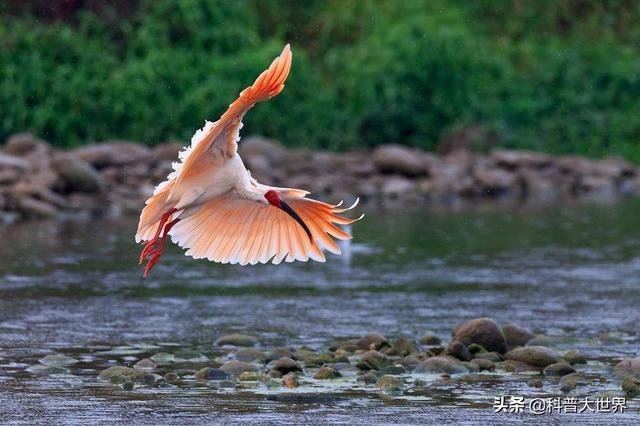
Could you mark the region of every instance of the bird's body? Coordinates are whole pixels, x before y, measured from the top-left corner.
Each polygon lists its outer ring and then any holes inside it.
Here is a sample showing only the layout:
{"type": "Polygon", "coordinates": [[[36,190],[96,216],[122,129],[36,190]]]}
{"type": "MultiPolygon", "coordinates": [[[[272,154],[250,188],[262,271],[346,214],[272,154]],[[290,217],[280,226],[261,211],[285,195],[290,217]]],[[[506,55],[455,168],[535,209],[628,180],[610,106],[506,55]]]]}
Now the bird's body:
{"type": "Polygon", "coordinates": [[[148,261],[145,271],[145,277],[161,257],[167,235],[181,247],[187,248],[187,255],[224,263],[249,264],[313,259],[324,262],[323,248],[335,253],[341,253],[333,238],[346,239],[351,236],[334,224],[349,224],[355,221],[339,215],[347,210],[304,197],[309,193],[302,190],[262,185],[252,178],[237,152],[237,144],[244,114],[256,103],[270,98],[281,92],[290,69],[292,56],[288,44],[266,71],[261,74],[253,85],[242,91],[239,97],[216,122],[209,122],[193,136],[190,147],[180,153],[180,162],[174,163],[174,171],[155,190],[142,212],[136,235],[136,242],[146,242],[139,261],[148,261]]]}

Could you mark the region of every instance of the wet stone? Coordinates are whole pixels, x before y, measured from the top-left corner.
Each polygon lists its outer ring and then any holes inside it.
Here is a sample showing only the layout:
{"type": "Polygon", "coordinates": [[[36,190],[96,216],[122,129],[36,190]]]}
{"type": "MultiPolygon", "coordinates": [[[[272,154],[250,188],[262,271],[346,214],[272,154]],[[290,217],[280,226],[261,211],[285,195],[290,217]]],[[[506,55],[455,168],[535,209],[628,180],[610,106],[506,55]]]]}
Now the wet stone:
{"type": "Polygon", "coordinates": [[[37,364],[29,367],[25,370],[33,374],[40,375],[68,374],[70,372],[67,368],[59,366],[54,366],[37,364]]]}
{"type": "Polygon", "coordinates": [[[465,361],[469,361],[472,359],[472,355],[466,346],[462,343],[458,341],[453,341],[448,345],[447,350],[448,354],[460,360],[465,361]]]}
{"type": "Polygon", "coordinates": [[[530,365],[544,368],[548,365],[559,362],[559,355],[552,349],[542,346],[528,346],[526,347],[519,347],[508,352],[505,356],[507,360],[519,361],[530,365]]]}
{"type": "Polygon", "coordinates": [[[164,379],[167,383],[174,384],[178,382],[179,381],[179,377],[176,373],[172,372],[169,372],[165,374],[164,379]]]}
{"type": "Polygon", "coordinates": [[[355,344],[358,348],[365,350],[379,350],[386,347],[390,347],[388,340],[382,335],[378,333],[371,333],[373,334],[366,335],[356,341],[355,344]]]}
{"type": "Polygon", "coordinates": [[[392,348],[395,354],[399,356],[404,356],[415,353],[419,352],[417,345],[410,338],[403,336],[399,336],[393,343],[392,348]]]}
{"type": "Polygon", "coordinates": [[[123,390],[130,391],[134,389],[134,383],[131,381],[125,381],[122,386],[123,390]]]}
{"type": "Polygon", "coordinates": [[[298,363],[294,360],[288,357],[282,357],[276,361],[272,369],[278,371],[283,374],[286,374],[290,372],[298,371],[302,371],[302,369],[298,363]]]}
{"type": "Polygon", "coordinates": [[[190,350],[180,350],[174,354],[175,360],[177,362],[182,362],[201,363],[208,362],[209,358],[205,355],[199,352],[190,350]]]}
{"type": "Polygon", "coordinates": [[[472,355],[474,355],[482,353],[486,353],[490,352],[486,350],[483,346],[476,343],[472,343],[472,344],[467,347],[467,348],[472,355]]]}
{"type": "Polygon", "coordinates": [[[126,380],[144,381],[145,372],[137,371],[131,368],[123,366],[112,366],[101,372],[99,376],[101,379],[110,381],[116,383],[124,382],[126,380]]]}
{"type": "Polygon", "coordinates": [[[416,373],[435,373],[458,374],[468,373],[468,370],[461,361],[451,357],[443,356],[435,356],[424,361],[415,368],[413,372],[416,373]]]}
{"type": "Polygon", "coordinates": [[[543,370],[545,376],[564,376],[573,373],[575,373],[575,369],[568,364],[563,362],[558,363],[550,364],[543,370]]]}
{"type": "Polygon", "coordinates": [[[137,370],[144,371],[151,371],[155,370],[157,366],[156,365],[153,361],[147,358],[146,358],[139,361],[135,364],[133,368],[137,370]]]}
{"type": "Polygon", "coordinates": [[[621,383],[621,387],[628,397],[634,397],[640,395],[640,379],[633,376],[628,376],[623,379],[621,383]]]}
{"type": "Polygon", "coordinates": [[[371,372],[369,372],[359,377],[358,380],[363,382],[366,384],[374,384],[378,381],[378,376],[371,372]]]}
{"type": "Polygon", "coordinates": [[[298,377],[295,373],[291,372],[290,372],[283,377],[283,385],[289,388],[296,388],[300,386],[299,382],[298,377]]]}
{"type": "Polygon", "coordinates": [[[257,361],[261,361],[265,360],[265,355],[261,352],[255,349],[246,347],[248,348],[243,348],[237,351],[236,355],[236,359],[240,361],[248,362],[257,361]]]}
{"type": "Polygon", "coordinates": [[[246,371],[241,374],[238,378],[239,381],[246,381],[255,382],[260,381],[262,376],[257,372],[246,371]]]}
{"type": "Polygon", "coordinates": [[[268,354],[265,355],[265,360],[267,363],[285,357],[294,359],[294,355],[291,352],[291,351],[286,348],[276,348],[266,353],[268,354]]]}
{"type": "Polygon", "coordinates": [[[565,360],[570,364],[572,365],[577,364],[586,364],[587,362],[585,355],[579,352],[574,350],[571,350],[566,352],[563,356],[564,360],[565,360]]]}
{"type": "Polygon", "coordinates": [[[150,358],[153,362],[160,366],[161,365],[167,365],[172,363],[175,362],[175,355],[164,352],[161,352],[154,355],[150,358]]]}
{"type": "Polygon", "coordinates": [[[244,347],[255,346],[258,342],[257,337],[249,335],[241,334],[227,334],[229,335],[224,335],[218,338],[214,343],[217,346],[239,346],[244,347]]]}
{"type": "Polygon", "coordinates": [[[436,346],[441,344],[442,340],[438,336],[434,334],[428,333],[421,337],[419,341],[420,344],[430,346],[436,346]]]}
{"type": "Polygon", "coordinates": [[[336,379],[342,377],[342,374],[338,371],[332,368],[328,367],[322,367],[315,373],[314,378],[318,380],[327,380],[336,379]]]}
{"type": "Polygon", "coordinates": [[[453,340],[457,340],[467,346],[476,343],[483,346],[488,350],[503,353],[507,351],[506,339],[503,332],[498,326],[496,322],[488,318],[478,318],[466,322],[458,326],[454,331],[453,340]]]}
{"type": "Polygon", "coordinates": [[[506,339],[507,345],[510,349],[520,346],[525,346],[529,341],[535,337],[535,335],[529,331],[523,328],[517,326],[513,324],[505,324],[502,329],[506,339]]]}
{"type": "Polygon", "coordinates": [[[249,371],[258,371],[258,367],[253,364],[241,361],[236,360],[232,360],[222,365],[220,368],[223,372],[233,376],[238,376],[244,372],[249,371]]]}
{"type": "Polygon", "coordinates": [[[380,370],[380,373],[384,374],[393,375],[401,375],[406,373],[407,371],[401,366],[394,365],[390,365],[390,366],[385,367],[380,370]]]}
{"type": "Polygon", "coordinates": [[[622,378],[629,376],[633,376],[640,379],[640,357],[625,359],[616,365],[614,369],[614,373],[617,377],[622,378]]]}
{"type": "Polygon", "coordinates": [[[376,382],[376,386],[380,389],[384,391],[391,392],[397,392],[402,390],[402,386],[403,384],[402,380],[394,376],[390,375],[382,375],[376,382]]]}
{"type": "Polygon", "coordinates": [[[39,360],[41,364],[49,366],[57,366],[62,367],[72,365],[79,361],[74,358],[70,357],[63,354],[52,354],[44,357],[39,360]]]}
{"type": "Polygon", "coordinates": [[[357,368],[364,370],[380,370],[388,365],[388,360],[386,356],[374,350],[370,350],[362,354],[360,361],[359,360],[357,364],[357,368]]]}
{"type": "Polygon", "coordinates": [[[492,361],[486,359],[479,358],[475,358],[469,362],[478,366],[479,371],[494,371],[495,369],[495,363],[492,361]]]}
{"type": "Polygon", "coordinates": [[[474,359],[484,359],[489,360],[495,363],[503,361],[503,357],[499,354],[496,352],[478,352],[473,355],[474,359]]]}

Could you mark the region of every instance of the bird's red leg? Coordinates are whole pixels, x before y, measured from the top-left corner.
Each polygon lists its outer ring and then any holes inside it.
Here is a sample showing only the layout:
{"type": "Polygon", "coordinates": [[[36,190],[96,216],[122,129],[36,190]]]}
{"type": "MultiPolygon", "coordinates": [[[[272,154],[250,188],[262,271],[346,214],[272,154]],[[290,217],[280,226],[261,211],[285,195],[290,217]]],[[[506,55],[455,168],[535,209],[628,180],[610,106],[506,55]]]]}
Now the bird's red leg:
{"type": "Polygon", "coordinates": [[[180,220],[176,219],[168,223],[166,222],[177,209],[171,209],[162,215],[156,232],[153,238],[146,242],[140,256],[139,263],[142,264],[145,259],[149,258],[149,259],[144,271],[145,278],[159,260],[163,252],[167,234],[172,227],[180,220]]]}

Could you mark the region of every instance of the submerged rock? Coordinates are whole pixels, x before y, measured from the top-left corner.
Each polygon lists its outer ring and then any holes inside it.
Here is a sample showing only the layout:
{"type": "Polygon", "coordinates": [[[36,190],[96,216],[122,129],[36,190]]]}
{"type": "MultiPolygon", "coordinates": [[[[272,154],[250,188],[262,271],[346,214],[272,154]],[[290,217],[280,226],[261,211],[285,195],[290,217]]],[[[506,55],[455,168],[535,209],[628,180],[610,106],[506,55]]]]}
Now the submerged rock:
{"type": "Polygon", "coordinates": [[[242,334],[231,334],[227,335],[224,335],[218,338],[214,343],[214,345],[219,346],[227,346],[225,345],[233,346],[237,346],[246,347],[255,346],[258,342],[257,338],[254,336],[242,334]]]}
{"type": "Polygon", "coordinates": [[[390,375],[382,375],[376,382],[376,386],[383,391],[394,392],[402,390],[402,386],[403,384],[402,380],[394,376],[390,375]]]}
{"type": "Polygon", "coordinates": [[[256,365],[246,362],[235,360],[231,360],[233,361],[229,361],[221,366],[219,369],[226,373],[233,376],[238,376],[244,372],[249,371],[258,371],[258,367],[256,365]]]}
{"type": "Polygon", "coordinates": [[[468,346],[474,343],[481,345],[490,351],[496,351],[500,353],[506,352],[507,348],[505,336],[502,331],[498,326],[496,322],[488,318],[478,318],[466,322],[458,326],[454,331],[453,340],[459,341],[465,345],[468,346]]]}
{"type": "Polygon", "coordinates": [[[568,364],[564,362],[554,363],[549,365],[545,367],[543,371],[545,376],[564,376],[573,373],[575,373],[575,369],[568,364]]]}
{"type": "Polygon", "coordinates": [[[52,354],[44,357],[39,360],[41,364],[49,366],[63,366],[61,367],[72,365],[77,363],[78,361],[77,359],[67,356],[63,354],[52,354]]]}
{"type": "Polygon", "coordinates": [[[469,371],[465,365],[460,361],[452,357],[444,356],[436,356],[428,359],[419,364],[413,371],[415,373],[435,373],[458,374],[466,373],[469,371]]]}
{"type": "Polygon", "coordinates": [[[530,365],[544,368],[544,367],[558,362],[560,358],[558,354],[552,349],[542,346],[529,346],[525,347],[518,347],[508,352],[505,356],[507,360],[519,361],[530,365]]]}
{"type": "Polygon", "coordinates": [[[523,328],[517,326],[513,324],[507,324],[502,327],[503,333],[505,337],[508,348],[512,349],[519,346],[525,346],[527,343],[529,341],[535,337],[535,335],[529,331],[523,328]]]}
{"type": "Polygon", "coordinates": [[[322,367],[315,373],[314,378],[318,380],[327,380],[336,379],[342,377],[342,374],[338,371],[332,368],[328,367],[322,367]]]}

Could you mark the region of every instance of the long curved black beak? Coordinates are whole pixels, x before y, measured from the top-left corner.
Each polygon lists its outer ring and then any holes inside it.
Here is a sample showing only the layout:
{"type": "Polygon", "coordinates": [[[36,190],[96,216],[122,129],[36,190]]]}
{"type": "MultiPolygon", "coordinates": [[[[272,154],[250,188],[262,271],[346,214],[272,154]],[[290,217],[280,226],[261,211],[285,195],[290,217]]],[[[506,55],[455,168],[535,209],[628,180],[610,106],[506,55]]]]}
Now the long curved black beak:
{"type": "Polygon", "coordinates": [[[297,213],[291,208],[288,204],[281,200],[280,203],[280,208],[298,222],[305,231],[309,238],[312,243],[313,241],[312,234],[307,226],[297,213]]]}

